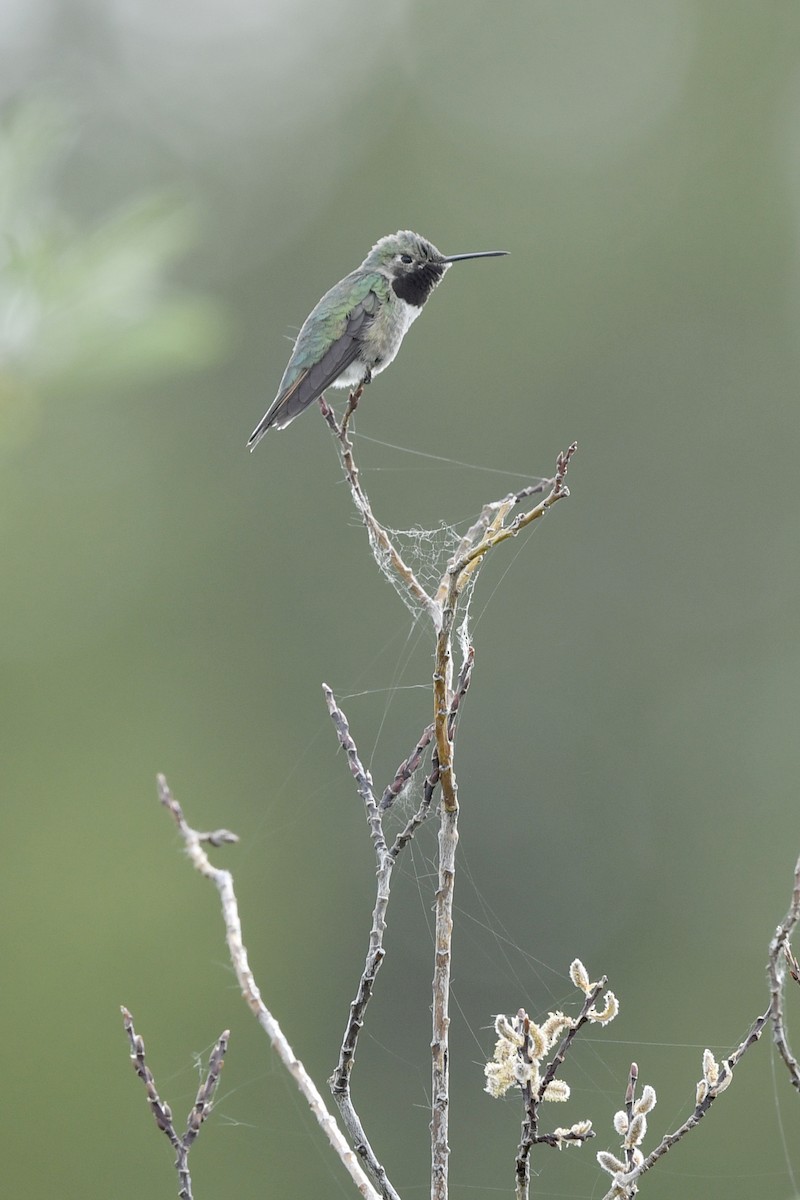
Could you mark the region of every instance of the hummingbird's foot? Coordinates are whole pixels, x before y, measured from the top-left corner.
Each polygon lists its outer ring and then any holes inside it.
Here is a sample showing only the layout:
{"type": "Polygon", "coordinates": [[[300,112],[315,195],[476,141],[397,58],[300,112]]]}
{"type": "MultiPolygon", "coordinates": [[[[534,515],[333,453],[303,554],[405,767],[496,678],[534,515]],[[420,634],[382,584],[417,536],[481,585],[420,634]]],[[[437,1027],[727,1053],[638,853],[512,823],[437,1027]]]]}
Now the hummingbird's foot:
{"type": "Polygon", "coordinates": [[[372,373],[371,368],[367,368],[366,373],[363,379],[359,388],[359,395],[363,388],[363,387],[371,383],[372,377],[372,373]]]}

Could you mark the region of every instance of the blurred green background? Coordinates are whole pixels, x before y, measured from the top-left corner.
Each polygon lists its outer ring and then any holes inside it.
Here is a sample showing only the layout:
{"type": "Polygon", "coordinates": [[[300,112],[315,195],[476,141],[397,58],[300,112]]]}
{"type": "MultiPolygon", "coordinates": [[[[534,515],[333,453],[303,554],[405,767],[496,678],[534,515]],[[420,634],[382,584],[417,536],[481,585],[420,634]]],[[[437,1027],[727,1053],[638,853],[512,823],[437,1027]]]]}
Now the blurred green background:
{"type": "MultiPolygon", "coordinates": [[[[378,516],[395,528],[469,520],[486,501],[551,470],[557,451],[578,438],[569,499],[534,533],[494,554],[471,605],[478,664],[460,728],[461,840],[453,1029],[452,1196],[511,1195],[520,1111],[481,1092],[494,1012],[573,1005],[566,968],[577,954],[621,996],[620,1019],[581,1042],[566,1073],[574,1098],[549,1114],[553,1126],[590,1116],[600,1136],[588,1148],[536,1157],[536,1196],[597,1197],[606,1190],[593,1153],[618,1143],[611,1126],[632,1057],[659,1097],[645,1150],[689,1113],[704,1046],[725,1054],[766,1006],[765,947],[787,904],[799,838],[798,321],[800,317],[800,16],[796,4],[701,0],[315,2],[311,0],[7,0],[1,10],[0,472],[3,848],[4,1177],[11,1195],[174,1196],[171,1155],[129,1065],[118,1005],[130,1006],[163,1096],[182,1114],[197,1090],[196,1064],[226,1025],[233,1033],[217,1110],[193,1154],[196,1197],[354,1194],[236,993],[212,888],[191,873],[154,789],[163,770],[195,825],[237,829],[243,844],[215,855],[235,871],[251,960],[269,1004],[324,1091],[366,946],[375,871],[362,812],[323,705],[320,682],[333,685],[382,786],[429,718],[430,641],[376,571],[349,503],[328,431],[314,411],[248,456],[244,441],[273,396],[296,330],[318,297],[389,231],[412,227],[450,253],[504,247],[509,259],[456,266],[358,413],[360,463],[378,516]]],[[[426,1195],[433,822],[396,873],[386,962],[360,1051],[353,1090],[377,1149],[404,1198],[426,1195]]],[[[642,1185],[647,1196],[780,1200],[796,1195],[798,1104],[766,1038],[705,1122],[642,1185]]]]}

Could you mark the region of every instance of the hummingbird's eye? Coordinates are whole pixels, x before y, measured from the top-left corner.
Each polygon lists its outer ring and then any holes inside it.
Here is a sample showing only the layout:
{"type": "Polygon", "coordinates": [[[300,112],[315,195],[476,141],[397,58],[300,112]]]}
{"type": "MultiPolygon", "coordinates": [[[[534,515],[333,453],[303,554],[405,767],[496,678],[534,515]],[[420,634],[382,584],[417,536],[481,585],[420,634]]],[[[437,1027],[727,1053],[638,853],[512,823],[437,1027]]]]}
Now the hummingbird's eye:
{"type": "Polygon", "coordinates": [[[400,254],[400,260],[405,264],[412,264],[413,260],[412,256],[408,254],[400,254]]]}

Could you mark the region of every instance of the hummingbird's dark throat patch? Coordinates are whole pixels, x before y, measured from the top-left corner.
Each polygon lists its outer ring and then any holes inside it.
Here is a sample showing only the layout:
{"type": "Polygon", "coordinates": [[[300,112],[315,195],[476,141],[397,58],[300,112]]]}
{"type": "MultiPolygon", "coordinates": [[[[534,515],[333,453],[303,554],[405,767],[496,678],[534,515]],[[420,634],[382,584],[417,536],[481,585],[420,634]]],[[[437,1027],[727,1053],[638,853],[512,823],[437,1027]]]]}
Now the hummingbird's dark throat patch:
{"type": "Polygon", "coordinates": [[[432,291],[442,278],[445,268],[443,264],[429,262],[415,266],[407,273],[394,279],[392,283],[392,289],[399,298],[416,307],[422,307],[432,291]]]}

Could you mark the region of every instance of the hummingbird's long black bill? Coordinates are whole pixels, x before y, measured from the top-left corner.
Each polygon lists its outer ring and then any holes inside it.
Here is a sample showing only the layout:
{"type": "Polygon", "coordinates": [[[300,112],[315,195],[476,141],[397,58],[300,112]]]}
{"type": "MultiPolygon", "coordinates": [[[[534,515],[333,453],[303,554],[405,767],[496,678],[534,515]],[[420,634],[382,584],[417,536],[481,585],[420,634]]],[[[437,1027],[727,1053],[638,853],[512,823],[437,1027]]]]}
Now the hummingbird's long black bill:
{"type": "Polygon", "coordinates": [[[506,256],[510,252],[499,250],[501,251],[475,252],[463,254],[459,254],[445,257],[444,262],[451,263],[457,261],[487,257],[493,257],[506,256]]]}

